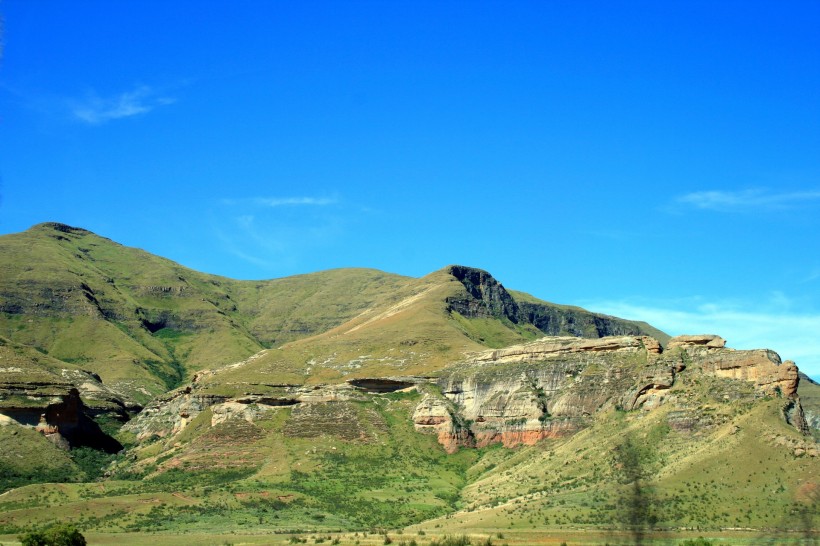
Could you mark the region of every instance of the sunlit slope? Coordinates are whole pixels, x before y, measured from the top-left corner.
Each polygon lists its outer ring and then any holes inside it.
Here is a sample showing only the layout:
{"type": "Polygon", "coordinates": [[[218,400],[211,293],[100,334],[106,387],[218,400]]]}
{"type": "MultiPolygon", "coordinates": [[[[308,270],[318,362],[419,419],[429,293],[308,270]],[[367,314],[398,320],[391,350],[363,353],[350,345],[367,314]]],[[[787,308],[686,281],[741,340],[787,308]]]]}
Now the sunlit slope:
{"type": "Polygon", "coordinates": [[[139,249],[126,247],[82,229],[54,223],[39,224],[26,232],[0,237],[0,335],[100,376],[103,383],[138,404],[190,380],[195,372],[221,368],[257,355],[249,366],[236,366],[213,377],[223,391],[241,383],[322,383],[369,376],[430,374],[471,351],[514,344],[547,334],[592,337],[627,334],[662,334],[643,324],[592,313],[579,308],[550,304],[521,293],[510,293],[486,271],[453,265],[418,279],[367,269],[341,269],[265,281],[238,281],[197,272],[139,249]]]}
{"type": "Polygon", "coordinates": [[[345,268],[264,281],[235,281],[233,297],[244,318],[248,331],[266,347],[278,346],[290,341],[324,332],[346,321],[371,307],[391,300],[406,284],[414,279],[371,269],[359,268],[345,268]]]}
{"type": "Polygon", "coordinates": [[[639,531],[695,529],[704,534],[742,528],[766,538],[784,529],[800,537],[807,511],[816,509],[818,459],[805,453],[813,442],[785,423],[781,414],[785,398],[756,396],[752,383],[701,375],[693,366],[670,391],[666,405],[631,411],[605,410],[590,417],[590,426],[574,435],[513,449],[496,446],[447,454],[434,436],[413,429],[412,412],[431,386],[420,385],[421,392],[353,393],[351,398],[279,407],[243,404],[205,409],[180,433],[139,443],[115,463],[111,480],[97,484],[28,486],[0,497],[0,531],[11,533],[28,524],[43,524],[56,516],[95,531],[226,532],[391,528],[414,525],[405,535],[418,537],[418,527],[433,533],[483,532],[489,534],[588,529],[621,530],[627,525],[636,494],[645,505],[639,531]],[[640,475],[638,490],[628,477],[640,475]]]}
{"type": "Polygon", "coordinates": [[[547,441],[509,453],[501,450],[491,451],[467,473],[470,483],[463,492],[463,509],[452,515],[419,526],[430,530],[441,526],[449,532],[595,528],[628,529],[642,533],[653,529],[755,529],[768,536],[766,529],[788,528],[800,531],[806,511],[817,511],[818,464],[816,457],[805,456],[804,448],[814,444],[785,423],[779,415],[781,400],[767,401],[741,411],[716,401],[714,411],[725,414],[725,423],[692,432],[669,426],[676,419],[673,406],[648,412],[613,412],[599,416],[594,425],[566,439],[547,441]],[[631,459],[623,454],[627,440],[635,457],[631,459]],[[640,477],[637,487],[628,477],[634,470],[640,477]],[[629,460],[637,462],[629,469],[629,460]]]}
{"type": "Polygon", "coordinates": [[[259,349],[259,343],[243,330],[230,301],[230,281],[200,274],[138,249],[125,247],[87,231],[58,224],[41,224],[26,232],[0,238],[1,267],[0,286],[0,332],[18,342],[35,347],[60,360],[76,363],[100,375],[105,383],[115,387],[134,398],[145,400],[182,380],[189,369],[196,369],[231,358],[240,358],[259,349]]]}
{"type": "Polygon", "coordinates": [[[68,394],[72,388],[78,388],[84,405],[96,411],[120,411],[123,407],[123,403],[114,392],[101,383],[98,378],[77,364],[61,361],[30,347],[24,346],[0,336],[0,409],[15,407],[39,407],[45,405],[41,400],[57,399],[68,394]]]}
{"type": "Polygon", "coordinates": [[[193,371],[241,359],[276,343],[321,332],[358,314],[395,285],[404,282],[402,277],[369,270],[340,270],[270,281],[238,281],[200,273],[138,249],[126,247],[82,229],[52,223],[39,225],[23,233],[0,237],[0,335],[99,374],[106,384],[141,402],[184,381],[193,371]]]}
{"type": "Polygon", "coordinates": [[[42,524],[54,517],[100,531],[132,531],[140,529],[167,531],[240,531],[250,524],[255,532],[320,529],[366,529],[379,526],[402,526],[452,512],[467,481],[464,473],[482,454],[471,450],[448,456],[431,436],[415,433],[410,418],[419,393],[397,393],[383,396],[362,396],[360,400],[271,409],[252,422],[232,417],[211,427],[215,414],[206,410],[181,435],[148,443],[131,451],[128,460],[119,461],[112,479],[99,484],[28,486],[0,496],[0,532],[15,532],[27,524],[42,524]]]}
{"type": "MultiPolygon", "coordinates": [[[[391,301],[361,313],[356,317],[329,331],[309,338],[288,343],[281,347],[269,350],[243,365],[229,368],[202,379],[201,386],[218,386],[224,389],[232,385],[241,390],[245,383],[296,384],[339,382],[357,377],[407,375],[432,373],[458,357],[465,351],[478,350],[484,347],[467,337],[457,321],[447,313],[445,298],[459,292],[461,284],[440,271],[421,279],[414,279],[396,292],[391,301]]],[[[517,337],[513,332],[508,332],[509,337],[517,337]]]]}
{"type": "Polygon", "coordinates": [[[644,324],[593,313],[579,308],[551,304],[521,293],[510,293],[487,272],[462,266],[450,266],[418,279],[409,279],[383,299],[380,305],[375,305],[346,322],[324,333],[288,343],[280,347],[264,351],[245,361],[235,363],[199,376],[196,383],[207,392],[229,395],[249,391],[264,395],[266,386],[337,383],[352,379],[412,376],[435,376],[448,365],[464,358],[466,354],[492,347],[503,347],[551,334],[597,337],[621,333],[643,335],[658,333],[662,339],[669,339],[666,335],[644,324]]]}

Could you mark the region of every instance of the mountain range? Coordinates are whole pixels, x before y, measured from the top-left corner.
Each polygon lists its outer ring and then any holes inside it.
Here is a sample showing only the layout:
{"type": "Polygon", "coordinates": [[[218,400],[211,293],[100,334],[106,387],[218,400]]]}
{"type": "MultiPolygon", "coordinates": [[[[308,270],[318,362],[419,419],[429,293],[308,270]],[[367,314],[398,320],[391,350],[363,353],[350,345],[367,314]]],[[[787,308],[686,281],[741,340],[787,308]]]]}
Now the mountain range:
{"type": "Polygon", "coordinates": [[[650,325],[544,301],[506,288],[487,271],[454,264],[417,279],[368,269],[341,269],[262,281],[242,281],[201,273],[75,227],[47,222],[22,233],[0,236],[0,426],[0,537],[64,519],[101,536],[136,541],[148,531],[173,544],[181,533],[262,535],[294,540],[306,533],[333,533],[334,540],[376,544],[373,529],[399,529],[422,544],[448,532],[479,535],[514,544],[531,544],[555,535],[634,541],[664,533],[682,537],[703,532],[745,541],[771,536],[813,537],[818,532],[820,387],[772,350],[734,351],[716,334],[671,337],[650,325]]]}

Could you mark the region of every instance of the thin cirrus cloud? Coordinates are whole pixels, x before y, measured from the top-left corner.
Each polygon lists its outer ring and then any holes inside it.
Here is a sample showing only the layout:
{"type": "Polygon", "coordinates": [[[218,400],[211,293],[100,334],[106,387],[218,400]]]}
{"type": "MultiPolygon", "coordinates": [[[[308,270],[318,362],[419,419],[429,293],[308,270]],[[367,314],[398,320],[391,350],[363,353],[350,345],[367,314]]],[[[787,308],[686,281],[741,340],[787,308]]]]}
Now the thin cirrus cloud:
{"type": "Polygon", "coordinates": [[[239,205],[250,205],[258,207],[270,208],[283,207],[308,206],[324,206],[333,205],[338,203],[338,199],[323,197],[298,196],[296,197],[260,197],[236,199],[222,199],[222,204],[230,206],[239,205]]]}
{"type": "Polygon", "coordinates": [[[707,210],[721,212],[749,212],[763,210],[781,210],[794,208],[806,205],[820,200],[820,190],[810,190],[778,193],[763,189],[750,189],[737,191],[700,191],[690,193],[677,197],[676,203],[701,210],[707,210]]]}
{"type": "Polygon", "coordinates": [[[86,99],[71,101],[70,106],[73,117],[77,120],[90,125],[101,125],[110,121],[145,114],[161,106],[172,104],[175,99],[161,95],[149,86],[140,86],[133,90],[110,97],[101,97],[94,93],[89,94],[86,99]]]}
{"type": "Polygon", "coordinates": [[[258,198],[254,199],[254,203],[261,206],[269,207],[292,206],[323,206],[335,204],[337,202],[335,199],[327,198],[303,197],[291,197],[289,198],[258,198]]]}
{"type": "Polygon", "coordinates": [[[344,209],[344,204],[334,197],[297,196],[283,197],[263,197],[225,198],[220,201],[222,208],[219,222],[214,226],[223,249],[234,256],[259,268],[265,273],[285,273],[294,268],[318,249],[327,247],[344,235],[348,221],[344,209]]]}

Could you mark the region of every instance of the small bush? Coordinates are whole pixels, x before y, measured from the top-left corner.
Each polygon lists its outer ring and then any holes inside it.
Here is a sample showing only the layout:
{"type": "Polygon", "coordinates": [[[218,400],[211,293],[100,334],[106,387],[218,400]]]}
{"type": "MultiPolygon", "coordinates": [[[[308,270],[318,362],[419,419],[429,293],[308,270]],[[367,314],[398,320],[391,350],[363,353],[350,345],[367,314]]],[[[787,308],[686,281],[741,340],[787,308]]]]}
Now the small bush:
{"type": "Polygon", "coordinates": [[[434,540],[430,542],[430,546],[472,546],[470,539],[466,535],[458,536],[449,536],[449,535],[439,540],[434,540]]]}
{"type": "Polygon", "coordinates": [[[65,524],[61,524],[47,529],[43,531],[32,531],[19,536],[22,546],[86,546],[86,540],[82,534],[73,526],[65,524]]]}
{"type": "Polygon", "coordinates": [[[699,537],[696,539],[691,539],[681,542],[679,546],[712,546],[712,542],[703,538],[704,537],[699,537]]]}

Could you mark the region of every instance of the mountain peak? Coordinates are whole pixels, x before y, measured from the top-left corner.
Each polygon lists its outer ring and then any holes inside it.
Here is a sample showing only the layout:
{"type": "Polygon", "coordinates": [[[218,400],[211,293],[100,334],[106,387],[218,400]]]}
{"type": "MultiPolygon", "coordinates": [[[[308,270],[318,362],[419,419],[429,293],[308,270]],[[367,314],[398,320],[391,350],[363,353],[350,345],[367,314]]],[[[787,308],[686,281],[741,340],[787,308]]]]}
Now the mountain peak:
{"type": "Polygon", "coordinates": [[[475,318],[498,318],[507,319],[514,323],[519,323],[519,308],[515,301],[506,289],[489,273],[481,269],[458,265],[450,265],[445,270],[463,285],[467,292],[468,297],[452,297],[447,300],[449,311],[455,311],[466,317],[475,318]]]}
{"type": "Polygon", "coordinates": [[[93,233],[88,230],[58,222],[45,222],[32,226],[31,230],[49,230],[58,231],[63,233],[78,234],[84,235],[93,233]]]}

